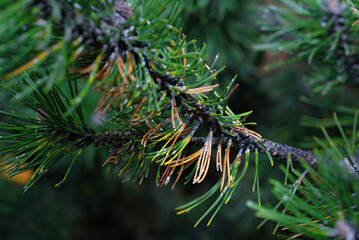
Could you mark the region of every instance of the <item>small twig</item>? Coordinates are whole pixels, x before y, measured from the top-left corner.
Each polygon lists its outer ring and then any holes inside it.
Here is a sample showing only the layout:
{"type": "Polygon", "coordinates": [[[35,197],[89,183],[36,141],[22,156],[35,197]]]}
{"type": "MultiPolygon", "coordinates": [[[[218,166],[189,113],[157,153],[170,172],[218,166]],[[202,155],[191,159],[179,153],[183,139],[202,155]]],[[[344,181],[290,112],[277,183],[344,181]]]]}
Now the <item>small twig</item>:
{"type": "MultiPolygon", "coordinates": [[[[312,166],[316,166],[317,161],[314,155],[311,151],[293,147],[283,144],[278,143],[270,140],[265,140],[262,144],[266,147],[270,154],[274,157],[285,160],[289,157],[287,156],[290,155],[293,161],[298,161],[302,159],[312,166]]],[[[117,145],[124,142],[127,142],[129,136],[136,136],[141,139],[137,133],[133,131],[122,131],[118,130],[113,132],[108,131],[100,133],[94,134],[92,138],[94,145],[117,145]]],[[[190,140],[192,146],[202,146],[205,144],[207,137],[192,137],[191,142],[190,140]]],[[[220,137],[213,137],[213,146],[217,146],[221,139],[220,137]]],[[[233,145],[232,148],[236,148],[243,147],[240,142],[233,141],[233,145]]],[[[252,140],[253,145],[256,145],[257,140],[250,138],[248,140],[249,144],[252,140]]],[[[265,148],[258,146],[261,152],[265,152],[265,148]]],[[[256,150],[249,147],[250,151],[254,151],[256,150]]]]}
{"type": "MultiPolygon", "coordinates": [[[[315,166],[317,163],[317,161],[312,152],[312,151],[308,150],[304,150],[299,148],[292,147],[287,145],[268,140],[264,140],[263,144],[268,150],[271,155],[271,156],[276,157],[280,159],[286,160],[288,157],[288,155],[290,155],[293,161],[298,161],[301,159],[305,160],[306,162],[312,166],[315,166]]],[[[206,139],[205,137],[192,137],[191,142],[195,145],[203,145],[206,139]]],[[[213,138],[214,145],[218,144],[220,139],[218,137],[214,137],[216,138],[213,138]]],[[[265,148],[259,147],[261,153],[265,152],[265,148]]],[[[233,148],[240,147],[233,143],[233,148]]],[[[254,149],[250,149],[250,150],[254,152],[254,149]]],[[[255,141],[252,142],[255,143],[255,141]]]]}
{"type": "MultiPolygon", "coordinates": [[[[304,159],[306,162],[312,166],[316,166],[317,162],[316,158],[314,156],[313,152],[311,151],[293,147],[268,140],[264,140],[264,145],[268,150],[273,157],[276,157],[282,159],[287,159],[289,154],[290,155],[292,160],[297,161],[301,160],[299,159],[304,159]]],[[[264,149],[261,150],[264,151],[264,149]]]]}

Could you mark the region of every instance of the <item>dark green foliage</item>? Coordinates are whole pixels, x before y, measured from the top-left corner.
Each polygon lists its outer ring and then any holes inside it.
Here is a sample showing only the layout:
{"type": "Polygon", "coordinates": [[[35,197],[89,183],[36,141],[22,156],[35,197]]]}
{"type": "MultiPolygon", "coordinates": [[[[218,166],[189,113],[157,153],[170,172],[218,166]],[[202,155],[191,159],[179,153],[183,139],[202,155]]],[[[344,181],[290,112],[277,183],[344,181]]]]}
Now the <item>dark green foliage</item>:
{"type": "MultiPolygon", "coordinates": [[[[290,57],[278,64],[269,59],[263,61],[271,68],[290,62],[299,62],[292,72],[281,75],[286,85],[277,88],[272,79],[267,83],[262,79],[257,80],[254,64],[261,55],[250,48],[256,37],[257,30],[253,27],[259,12],[259,1],[227,1],[195,0],[190,3],[158,0],[48,1],[19,0],[15,1],[0,0],[0,71],[1,89],[13,95],[9,103],[1,108],[0,115],[1,172],[10,177],[31,169],[35,173],[24,188],[29,189],[47,171],[61,172],[62,180],[55,185],[60,187],[67,178],[69,183],[80,181],[82,168],[93,170],[86,179],[91,196],[104,212],[108,211],[106,200],[97,200],[99,195],[115,193],[110,181],[102,182],[103,176],[99,168],[126,181],[143,183],[146,178],[152,178],[157,187],[184,183],[184,189],[196,189],[188,195],[201,195],[194,200],[177,208],[179,214],[198,208],[203,212],[195,226],[207,218],[209,225],[222,207],[232,198],[239,202],[231,219],[237,214],[243,216],[243,199],[235,195],[241,185],[255,192],[258,204],[248,203],[261,217],[273,220],[294,233],[314,238],[342,237],[338,224],[354,231],[358,223],[355,207],[358,203],[351,196],[357,192],[357,127],[358,113],[355,99],[337,98],[334,105],[332,96],[351,96],[342,90],[349,84],[356,85],[356,33],[350,26],[355,20],[344,5],[336,0],[320,1],[279,1],[280,5],[265,7],[266,16],[260,24],[265,31],[264,42],[254,45],[257,50],[271,50],[285,53],[290,57]],[[265,139],[258,133],[250,129],[255,123],[246,121],[253,111],[244,110],[248,106],[261,110],[260,117],[273,123],[270,127],[281,138],[295,141],[304,135],[294,120],[290,121],[293,131],[281,127],[287,117],[294,115],[296,120],[303,112],[296,96],[303,93],[311,96],[301,97],[302,101],[311,104],[315,110],[303,118],[302,125],[322,129],[327,140],[316,138],[306,145],[315,148],[315,153],[265,139]],[[286,159],[285,177],[271,181],[275,187],[273,193],[280,203],[275,207],[260,207],[261,199],[270,197],[264,189],[271,168],[264,166],[286,159]],[[244,106],[234,101],[234,107],[241,111],[232,111],[228,104],[230,97],[243,99],[250,95],[251,88],[235,97],[238,78],[223,74],[224,63],[237,72],[257,91],[244,106]],[[327,109],[337,111],[332,120],[321,120],[326,114],[327,109]],[[276,106],[267,103],[267,97],[281,102],[276,106]],[[316,92],[327,93],[326,99],[314,96],[316,92]],[[94,149],[101,149],[108,154],[104,157],[94,149]],[[226,56],[223,61],[218,58],[217,51],[226,56]],[[341,118],[342,112],[351,116],[341,118]],[[345,129],[349,126],[354,126],[350,132],[345,129]],[[295,164],[301,159],[303,166],[295,164]],[[302,81],[303,73],[308,81],[302,81]],[[334,126],[340,130],[327,129],[334,126]],[[190,40],[195,35],[199,40],[190,40]],[[229,48],[229,42],[236,44],[229,48]]],[[[127,198],[137,190],[126,185],[123,196],[127,198]]],[[[120,217],[127,207],[112,207],[120,217]]],[[[154,214],[151,227],[158,221],[167,222],[154,214]]],[[[172,205],[165,199],[159,208],[172,205]]],[[[87,236],[79,231],[76,236],[87,236]]],[[[194,222],[192,214],[186,217],[194,222]]],[[[84,189],[74,187],[74,192],[84,189]]]]}
{"type": "MultiPolygon", "coordinates": [[[[167,185],[174,173],[178,174],[174,186],[184,171],[187,175],[186,182],[201,183],[206,177],[211,162],[212,146],[217,147],[216,169],[221,172],[221,179],[208,194],[220,193],[220,197],[210,210],[221,201],[213,217],[224,202],[228,202],[247,169],[249,162],[249,152],[255,152],[255,167],[258,168],[258,151],[265,151],[273,165],[270,153],[266,150],[263,138],[257,133],[248,129],[246,119],[251,111],[235,115],[227,105],[227,101],[236,80],[235,76],[222,93],[212,91],[217,87],[216,78],[223,68],[214,70],[215,61],[210,64],[204,48],[199,48],[194,41],[187,41],[175,24],[178,13],[177,8],[165,9],[169,1],[132,1],[130,5],[122,0],[87,3],[79,1],[59,1],[55,2],[35,1],[4,2],[3,12],[21,16],[14,20],[15,27],[6,23],[0,27],[6,31],[18,30],[13,34],[2,38],[1,55],[8,64],[2,71],[3,87],[13,91],[15,100],[32,110],[29,117],[13,112],[2,111],[3,116],[11,118],[2,125],[3,135],[2,140],[5,157],[3,161],[4,171],[11,176],[36,167],[35,173],[24,189],[29,188],[55,163],[71,152],[75,154],[62,181],[56,187],[64,182],[77,159],[85,148],[90,145],[107,147],[110,156],[104,163],[105,167],[124,179],[142,182],[149,174],[150,167],[154,165],[158,167],[156,179],[157,186],[167,185]],[[95,110],[99,117],[105,115],[108,120],[97,133],[83,120],[82,103],[92,88],[102,94],[95,110]],[[12,42],[19,42],[22,34],[28,37],[27,41],[35,44],[28,46],[21,44],[19,50],[31,57],[16,61],[17,54],[11,51],[12,42]],[[242,154],[246,154],[246,169],[240,175],[238,170],[242,154]],[[233,161],[230,155],[231,148],[236,150],[237,156],[233,161]],[[69,87],[70,96],[64,95],[66,81],[69,87]],[[80,90],[77,85],[80,80],[87,81],[80,90]],[[222,146],[225,151],[222,159],[222,146]]],[[[258,170],[256,171],[253,190],[259,191],[258,170]]]]}
{"type": "MultiPolygon", "coordinates": [[[[34,92],[23,99],[23,105],[33,110],[32,116],[25,115],[18,113],[1,111],[2,116],[7,116],[10,122],[1,123],[1,141],[7,145],[1,148],[2,153],[5,157],[2,163],[3,171],[7,171],[9,177],[30,169],[36,168],[37,169],[32,177],[25,187],[25,191],[34,184],[40,176],[47,172],[49,167],[69,153],[73,152],[77,152],[68,170],[70,170],[74,162],[81,153],[83,149],[87,147],[89,143],[86,139],[88,129],[84,124],[81,110],[77,109],[73,114],[68,114],[69,105],[69,99],[60,91],[55,88],[45,93],[41,88],[35,88],[33,80],[29,78],[22,81],[18,85],[8,89],[16,93],[20,92],[23,88],[34,88],[34,92]]],[[[67,177],[68,173],[66,173],[65,178],[67,177]]]]}
{"type": "Polygon", "coordinates": [[[294,1],[282,1],[276,6],[271,6],[264,10],[265,19],[261,27],[265,34],[261,43],[254,46],[258,50],[269,50],[274,54],[283,53],[288,54],[288,58],[284,60],[268,65],[267,68],[272,69],[281,65],[305,60],[310,66],[306,78],[309,84],[314,91],[324,94],[333,86],[345,83],[354,84],[358,83],[357,68],[356,69],[357,61],[358,49],[355,43],[358,36],[357,31],[351,27],[354,20],[346,4],[337,0],[319,1],[294,1]]]}
{"type": "MultiPolygon", "coordinates": [[[[262,218],[269,219],[279,223],[275,230],[276,232],[278,227],[296,233],[296,237],[304,236],[316,239],[330,239],[334,237],[341,237],[347,239],[354,239],[358,238],[355,228],[359,223],[357,208],[359,201],[358,195],[359,191],[358,179],[359,175],[358,163],[358,138],[354,134],[350,137],[346,134],[337,116],[338,115],[334,115],[334,121],[338,128],[341,138],[338,142],[330,137],[324,127],[322,129],[326,140],[316,139],[323,150],[316,150],[315,152],[318,163],[318,167],[315,169],[305,164],[305,170],[301,173],[290,174],[289,178],[293,184],[284,187],[281,182],[274,180],[270,181],[274,185],[273,194],[278,198],[279,202],[274,208],[268,207],[260,207],[252,202],[247,203],[250,207],[257,210],[256,215],[262,218]]],[[[353,127],[351,132],[356,134],[358,121],[358,116],[359,110],[355,112],[353,127]]]]}

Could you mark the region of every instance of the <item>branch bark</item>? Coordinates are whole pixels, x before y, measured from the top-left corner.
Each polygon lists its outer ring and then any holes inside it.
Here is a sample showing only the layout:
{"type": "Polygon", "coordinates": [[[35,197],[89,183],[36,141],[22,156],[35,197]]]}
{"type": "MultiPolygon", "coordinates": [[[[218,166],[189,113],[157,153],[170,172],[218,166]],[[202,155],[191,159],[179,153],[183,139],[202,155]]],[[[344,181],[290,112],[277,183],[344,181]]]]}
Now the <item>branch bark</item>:
{"type": "MultiPolygon", "coordinates": [[[[260,152],[264,153],[267,149],[272,156],[283,160],[287,160],[289,155],[293,161],[298,161],[302,159],[312,166],[317,166],[317,161],[312,151],[293,147],[288,145],[279,143],[269,140],[265,140],[261,143],[265,148],[255,143],[258,141],[254,139],[250,139],[260,152]]],[[[129,136],[137,136],[139,140],[143,137],[133,131],[121,131],[119,130],[111,132],[110,131],[94,134],[92,135],[91,139],[95,146],[102,145],[111,145],[115,147],[119,146],[123,143],[127,142],[129,136]]],[[[189,145],[196,146],[202,146],[205,144],[207,137],[192,137],[189,145]]],[[[213,137],[213,146],[217,146],[221,139],[218,137],[213,137]]],[[[238,148],[243,147],[240,142],[232,148],[238,148]]],[[[250,151],[254,152],[256,148],[250,147],[250,151]]],[[[137,143],[140,144],[140,141],[137,143]]],[[[113,153],[113,150],[110,151],[113,153]]]]}
{"type": "Polygon", "coordinates": [[[314,166],[318,163],[312,151],[302,149],[293,147],[268,140],[264,140],[264,145],[268,150],[272,156],[282,159],[287,159],[289,154],[290,154],[292,160],[294,161],[298,161],[303,158],[306,162],[312,166],[314,166]]]}

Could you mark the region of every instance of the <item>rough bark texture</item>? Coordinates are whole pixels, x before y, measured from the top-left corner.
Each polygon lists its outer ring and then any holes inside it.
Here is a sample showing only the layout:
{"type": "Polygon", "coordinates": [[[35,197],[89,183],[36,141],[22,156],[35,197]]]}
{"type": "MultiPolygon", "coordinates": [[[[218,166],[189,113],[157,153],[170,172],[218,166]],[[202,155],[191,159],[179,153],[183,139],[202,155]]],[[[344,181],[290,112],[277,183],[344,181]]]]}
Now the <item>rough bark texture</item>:
{"type": "MultiPolygon", "coordinates": [[[[302,159],[312,166],[316,166],[317,161],[312,151],[302,149],[293,147],[283,144],[278,143],[270,140],[264,140],[262,143],[272,156],[280,159],[287,160],[290,154],[290,156],[293,161],[298,161],[302,159]]],[[[107,131],[102,133],[93,134],[91,139],[95,146],[102,145],[111,145],[116,148],[116,147],[127,141],[129,136],[138,135],[133,131],[117,131],[111,132],[107,131]]],[[[192,137],[191,142],[191,146],[202,146],[205,144],[207,137],[192,137]]],[[[213,137],[213,145],[216,146],[220,141],[219,137],[213,137]]],[[[257,142],[253,139],[249,139],[253,141],[253,143],[252,147],[248,147],[249,151],[254,151],[257,149],[253,145],[257,142]]],[[[238,143],[233,145],[232,148],[244,148],[243,144],[238,143]]],[[[262,147],[257,145],[260,152],[265,152],[265,149],[262,147]]]]}

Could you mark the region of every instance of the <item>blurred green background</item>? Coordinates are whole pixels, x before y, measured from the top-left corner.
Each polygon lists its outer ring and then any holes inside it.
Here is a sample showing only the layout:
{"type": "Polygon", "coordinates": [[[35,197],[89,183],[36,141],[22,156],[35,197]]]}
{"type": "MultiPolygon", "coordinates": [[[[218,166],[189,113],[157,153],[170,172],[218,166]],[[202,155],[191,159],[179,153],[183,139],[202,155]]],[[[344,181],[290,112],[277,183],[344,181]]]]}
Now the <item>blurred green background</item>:
{"type": "MultiPolygon", "coordinates": [[[[173,192],[169,187],[162,189],[156,189],[154,173],[141,185],[131,182],[123,183],[102,168],[102,163],[106,156],[106,151],[89,148],[78,162],[64,185],[58,189],[53,186],[62,178],[65,171],[65,165],[60,163],[27,192],[23,194],[21,184],[0,178],[0,239],[12,240],[19,239],[197,239],[271,239],[274,225],[269,223],[260,229],[256,228],[261,220],[254,217],[254,212],[246,207],[245,202],[250,199],[256,201],[256,193],[251,193],[254,169],[250,169],[242,184],[233,198],[219,213],[209,228],[204,220],[197,228],[193,228],[194,224],[209,206],[211,202],[187,214],[176,216],[174,208],[204,193],[220,176],[214,170],[202,185],[177,185],[173,192]]],[[[209,55],[213,58],[218,52],[219,56],[218,68],[225,65],[227,69],[218,77],[222,90],[236,73],[239,77],[239,86],[230,98],[230,106],[236,113],[255,110],[248,120],[259,123],[253,129],[269,139],[299,147],[305,145],[305,139],[317,134],[317,130],[299,125],[302,116],[323,117],[330,115],[330,108],[319,107],[300,101],[300,96],[306,96],[329,106],[334,100],[344,105],[352,100],[337,97],[344,91],[353,96],[357,96],[358,91],[344,86],[325,96],[317,96],[312,94],[307,85],[303,73],[304,64],[288,65],[272,72],[265,72],[262,67],[275,59],[267,53],[252,51],[252,45],[258,42],[261,35],[257,22],[265,1],[235,0],[189,0],[180,2],[182,10],[181,17],[183,31],[189,39],[197,39],[199,44],[206,43],[209,55]]],[[[276,166],[271,168],[264,156],[260,171],[261,197],[264,205],[273,201],[270,190],[269,178],[285,179],[276,166]]],[[[98,96],[89,96],[86,102],[87,116],[90,121],[98,96]]],[[[3,93],[1,97],[2,102],[8,101],[10,97],[3,93]]],[[[286,56],[275,56],[276,60],[286,56]]]]}

